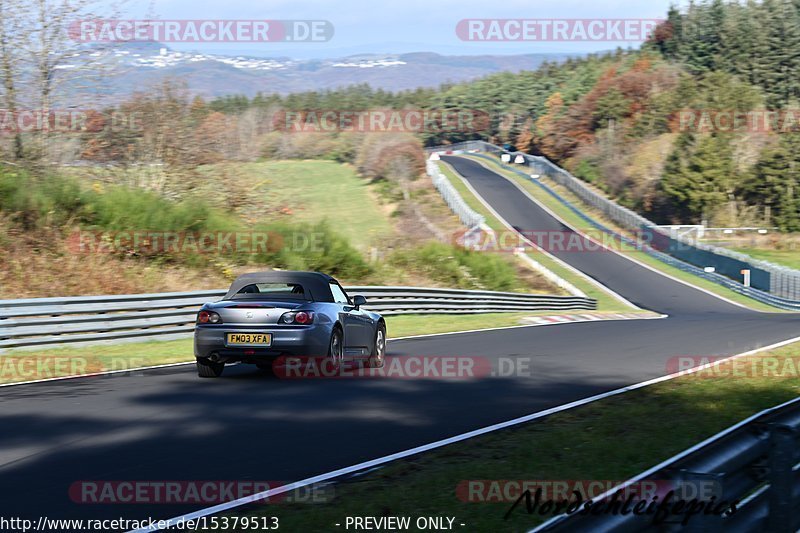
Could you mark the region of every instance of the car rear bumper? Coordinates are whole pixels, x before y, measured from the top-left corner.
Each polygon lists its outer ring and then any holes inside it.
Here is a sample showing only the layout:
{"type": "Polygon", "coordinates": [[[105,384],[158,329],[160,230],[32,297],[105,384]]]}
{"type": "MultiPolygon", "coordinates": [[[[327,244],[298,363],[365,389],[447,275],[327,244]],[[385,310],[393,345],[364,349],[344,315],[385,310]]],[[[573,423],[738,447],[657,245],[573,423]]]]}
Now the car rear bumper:
{"type": "Polygon", "coordinates": [[[327,355],[331,332],[329,328],[317,324],[309,326],[289,326],[283,327],[269,326],[258,328],[242,328],[218,326],[199,326],[195,328],[194,339],[194,353],[197,358],[210,358],[227,362],[241,361],[246,362],[257,362],[282,355],[305,356],[322,356],[327,355]],[[272,338],[270,346],[230,346],[226,344],[227,333],[270,333],[272,338]]]}

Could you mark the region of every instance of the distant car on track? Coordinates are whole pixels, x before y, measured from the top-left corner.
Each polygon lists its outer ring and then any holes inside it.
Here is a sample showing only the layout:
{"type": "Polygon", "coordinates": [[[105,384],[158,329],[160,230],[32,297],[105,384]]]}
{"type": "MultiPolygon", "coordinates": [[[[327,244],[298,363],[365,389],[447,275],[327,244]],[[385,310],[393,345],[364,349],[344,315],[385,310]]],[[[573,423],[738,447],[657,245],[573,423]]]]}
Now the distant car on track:
{"type": "Polygon", "coordinates": [[[278,356],[328,356],[337,368],[347,359],[364,360],[369,367],[383,367],[386,344],[386,325],[382,315],[362,309],[367,299],[359,295],[349,296],[334,278],[318,272],[297,272],[273,271],[241,275],[233,282],[225,296],[218,302],[204,304],[198,312],[194,336],[194,349],[199,377],[220,377],[226,363],[240,362],[254,364],[263,369],[270,369],[278,356]]]}

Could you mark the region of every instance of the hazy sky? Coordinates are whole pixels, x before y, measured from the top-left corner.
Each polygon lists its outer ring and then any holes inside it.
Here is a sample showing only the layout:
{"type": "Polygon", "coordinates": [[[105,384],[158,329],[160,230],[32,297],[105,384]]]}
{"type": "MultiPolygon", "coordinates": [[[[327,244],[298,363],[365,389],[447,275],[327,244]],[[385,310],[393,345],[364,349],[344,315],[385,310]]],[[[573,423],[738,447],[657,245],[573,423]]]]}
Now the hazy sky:
{"type": "Polygon", "coordinates": [[[131,18],[145,18],[149,12],[159,19],[280,19],[321,19],[330,21],[336,30],[333,39],[326,43],[299,43],[288,45],[284,43],[245,44],[238,43],[198,44],[170,44],[172,48],[228,53],[244,53],[269,56],[281,55],[299,58],[323,58],[362,53],[398,53],[414,51],[431,51],[446,54],[506,54],[556,52],[582,52],[612,49],[617,47],[638,46],[637,42],[587,43],[557,42],[467,42],[459,40],[455,32],[457,21],[464,19],[599,19],[663,19],[672,0],[603,0],[597,1],[575,0],[356,0],[160,0],[153,1],[131,0],[126,9],[131,18]]]}

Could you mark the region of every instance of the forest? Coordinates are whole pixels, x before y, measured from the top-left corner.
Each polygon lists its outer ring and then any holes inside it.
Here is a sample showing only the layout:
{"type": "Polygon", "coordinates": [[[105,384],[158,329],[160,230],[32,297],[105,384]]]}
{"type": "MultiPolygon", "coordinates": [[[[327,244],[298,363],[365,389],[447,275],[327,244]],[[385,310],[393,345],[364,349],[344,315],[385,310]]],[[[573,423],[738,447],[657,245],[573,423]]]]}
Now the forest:
{"type": "Polygon", "coordinates": [[[670,222],[774,226],[786,231],[800,231],[800,132],[796,123],[774,128],[750,127],[693,130],[680,127],[681,113],[775,113],[797,109],[800,102],[800,77],[793,75],[800,67],[800,0],[729,1],[711,0],[691,3],[683,13],[674,7],[641,50],[619,50],[542,66],[538,71],[498,74],[471,82],[393,94],[361,85],[335,90],[287,95],[259,95],[252,99],[234,95],[209,102],[209,108],[227,114],[239,114],[250,108],[331,109],[403,108],[476,109],[488,112],[492,120],[486,131],[457,134],[421,134],[424,144],[434,145],[478,138],[550,158],[627,205],[665,224],[670,222]]]}
{"type": "Polygon", "coordinates": [[[736,2],[708,0],[692,2],[684,9],[672,8],[647,42],[638,49],[621,49],[545,64],[535,71],[497,74],[473,81],[411,91],[391,92],[362,85],[284,95],[262,92],[251,98],[235,94],[206,101],[177,80],[167,81],[93,117],[96,126],[69,141],[27,142],[19,136],[7,137],[8,159],[44,159],[66,162],[77,160],[127,166],[161,164],[180,176],[198,165],[228,160],[315,158],[351,163],[375,180],[421,167],[422,147],[479,139],[550,158],[619,202],[661,223],[702,223],[726,227],[759,226],[800,232],[800,127],[789,120],[768,128],[746,120],[734,128],[706,122],[704,127],[686,127],[685,117],[756,116],[792,116],[800,104],[800,78],[793,76],[800,66],[800,0],[772,0],[736,2]],[[289,133],[274,127],[274,117],[285,111],[333,110],[350,111],[383,109],[476,110],[490,118],[479,131],[420,132],[396,137],[349,132],[289,133]],[[137,117],[139,127],[110,125],[108,117],[115,112],[137,117]],[[382,149],[378,155],[368,153],[377,143],[382,149]]]}

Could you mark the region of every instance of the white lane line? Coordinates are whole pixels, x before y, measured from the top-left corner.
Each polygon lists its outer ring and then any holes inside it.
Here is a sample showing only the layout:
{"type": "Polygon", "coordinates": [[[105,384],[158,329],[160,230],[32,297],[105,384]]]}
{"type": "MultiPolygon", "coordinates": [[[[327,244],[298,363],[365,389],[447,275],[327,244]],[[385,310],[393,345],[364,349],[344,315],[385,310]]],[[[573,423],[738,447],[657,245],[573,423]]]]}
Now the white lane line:
{"type": "MultiPolygon", "coordinates": [[[[482,162],[471,159],[491,172],[505,179],[511,183],[534,203],[540,207],[557,220],[574,231],[595,244],[604,248],[638,265],[670,279],[738,307],[761,313],[771,313],[774,311],[764,311],[752,308],[741,303],[736,302],[709,290],[695,285],[690,282],[683,280],[649,265],[611,248],[596,240],[590,236],[585,234],[580,230],[562,218],[548,207],[535,198],[516,181],[492,169],[487,165],[482,162]]],[[[786,312],[776,308],[775,313],[786,312]]]]}
{"type": "MultiPolygon", "coordinates": [[[[6,383],[0,384],[0,388],[7,387],[76,379],[102,376],[107,375],[165,368],[195,364],[195,360],[190,361],[140,367],[67,376],[63,376],[34,380],[6,383]]],[[[492,328],[465,330],[391,338],[387,338],[387,342],[422,338],[473,333],[551,325],[563,325],[568,324],[547,323],[549,324],[527,324],[492,328]]],[[[608,314],[608,318],[575,320],[567,323],[577,323],[593,321],[649,320],[668,318],[668,315],[649,315],[621,317],[608,314]]],[[[1,357],[14,357],[15,354],[0,355],[0,356],[1,357]]]]}
{"type": "Polygon", "coordinates": [[[521,417],[399,452],[379,458],[336,470],[228,502],[168,519],[163,520],[164,527],[159,527],[157,523],[151,528],[140,528],[130,533],[138,533],[166,529],[171,525],[219,513],[254,502],[282,494],[286,492],[371,468],[393,461],[425,452],[499,430],[531,421],[624,393],[698,372],[724,362],[775,349],[800,341],[800,336],[764,347],[734,355],[730,357],[690,369],[624,387],[521,417]]]}

